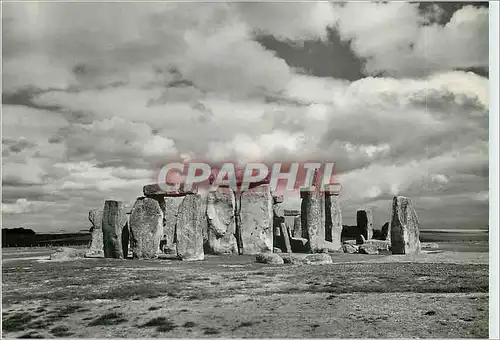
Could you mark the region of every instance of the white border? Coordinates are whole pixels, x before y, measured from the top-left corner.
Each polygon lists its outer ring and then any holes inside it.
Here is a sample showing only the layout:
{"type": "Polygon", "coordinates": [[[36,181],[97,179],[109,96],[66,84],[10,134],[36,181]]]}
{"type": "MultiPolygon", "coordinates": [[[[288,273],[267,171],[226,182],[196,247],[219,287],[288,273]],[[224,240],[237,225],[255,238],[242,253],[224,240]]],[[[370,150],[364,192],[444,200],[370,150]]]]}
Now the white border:
{"type": "Polygon", "coordinates": [[[499,69],[498,65],[499,57],[499,48],[498,44],[499,38],[499,10],[500,6],[498,2],[493,1],[489,3],[489,85],[490,104],[489,121],[489,202],[489,268],[490,272],[489,291],[489,335],[490,339],[499,339],[499,253],[498,249],[499,243],[499,216],[498,212],[499,206],[499,119],[499,69]]]}

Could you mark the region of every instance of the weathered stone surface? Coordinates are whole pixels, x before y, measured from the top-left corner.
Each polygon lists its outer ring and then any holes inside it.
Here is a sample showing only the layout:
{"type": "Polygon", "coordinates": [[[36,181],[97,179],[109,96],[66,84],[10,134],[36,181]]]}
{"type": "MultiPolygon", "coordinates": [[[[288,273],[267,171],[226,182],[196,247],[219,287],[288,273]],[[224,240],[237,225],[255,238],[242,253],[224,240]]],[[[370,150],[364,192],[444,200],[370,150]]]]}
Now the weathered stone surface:
{"type": "Polygon", "coordinates": [[[92,224],[91,231],[91,241],[89,249],[87,253],[90,256],[95,257],[104,256],[103,236],[102,229],[102,223],[103,209],[93,209],[89,211],[89,220],[92,224]]]}
{"type": "Polygon", "coordinates": [[[302,200],[301,207],[302,227],[304,231],[304,234],[309,241],[308,243],[311,251],[313,252],[317,252],[321,250],[321,243],[325,238],[325,229],[324,206],[324,195],[317,191],[309,188],[301,188],[301,194],[302,200]]]}
{"type": "Polygon", "coordinates": [[[176,247],[174,242],[175,238],[175,234],[176,220],[178,212],[179,207],[184,197],[164,197],[165,207],[164,219],[163,232],[163,242],[164,244],[162,249],[164,253],[171,254],[176,254],[176,247]]]}
{"type": "Polygon", "coordinates": [[[207,198],[207,208],[206,213],[208,221],[207,240],[207,251],[214,254],[238,254],[238,249],[235,234],[236,230],[235,221],[235,197],[233,191],[228,187],[220,187],[209,192],[207,198]]]}
{"type": "Polygon", "coordinates": [[[281,224],[286,222],[285,221],[285,217],[284,213],[283,204],[282,202],[278,202],[277,204],[276,201],[273,205],[273,224],[274,236],[275,244],[277,241],[280,245],[279,238],[282,237],[281,224]]]}
{"type": "Polygon", "coordinates": [[[208,228],[207,242],[205,243],[207,252],[208,253],[217,255],[222,254],[238,254],[238,248],[236,239],[235,234],[231,233],[226,233],[225,235],[217,237],[212,229],[208,228]]]}
{"type": "MultiPolygon", "coordinates": [[[[284,196],[282,195],[276,194],[272,194],[273,199],[273,203],[276,204],[285,202],[284,201],[284,196]]],[[[283,213],[284,215],[284,212],[283,213]]]]}
{"type": "Polygon", "coordinates": [[[343,244],[342,247],[344,253],[348,253],[352,254],[353,253],[357,253],[359,248],[358,246],[352,244],[346,243],[347,244],[343,244]]]}
{"type": "MultiPolygon", "coordinates": [[[[56,249],[56,252],[50,255],[50,260],[61,261],[65,261],[86,257],[86,249],[78,249],[65,247],[61,247],[56,249]]],[[[87,256],[90,257],[92,256],[87,256]]]]}
{"type": "Polygon", "coordinates": [[[341,250],[342,219],[341,209],[338,196],[332,195],[325,195],[325,213],[326,219],[325,230],[325,234],[326,241],[332,242],[334,250],[341,250]]]}
{"type": "Polygon", "coordinates": [[[300,215],[294,217],[293,226],[293,233],[292,231],[293,237],[304,237],[304,232],[302,226],[302,219],[300,215]]]}
{"type": "Polygon", "coordinates": [[[372,210],[371,208],[367,208],[365,209],[361,209],[357,211],[357,226],[359,230],[359,232],[363,235],[366,240],[371,239],[373,235],[373,215],[372,210]]]}
{"type": "Polygon", "coordinates": [[[377,245],[368,243],[364,244],[359,246],[359,253],[364,254],[374,255],[379,253],[379,251],[377,245]]]}
{"type": "Polygon", "coordinates": [[[176,238],[177,254],[178,258],[188,261],[202,260],[204,259],[203,238],[203,227],[206,226],[206,207],[203,203],[200,195],[186,195],[179,207],[176,225],[176,238]]]}
{"type": "Polygon", "coordinates": [[[300,214],[300,210],[292,209],[284,209],[284,215],[287,216],[299,216],[300,214]]]}
{"type": "Polygon", "coordinates": [[[137,199],[133,207],[130,217],[131,248],[134,259],[152,259],[157,257],[160,240],[163,234],[163,213],[159,203],[156,199],[142,197],[137,199]]]}
{"type": "Polygon", "coordinates": [[[276,247],[273,248],[273,253],[282,253],[282,250],[280,248],[276,247]]]}
{"type": "Polygon", "coordinates": [[[284,254],[280,254],[285,264],[298,265],[310,264],[309,263],[309,262],[305,257],[293,255],[291,254],[282,253],[284,254]]]}
{"type": "Polygon", "coordinates": [[[298,237],[292,237],[291,236],[290,241],[292,252],[297,253],[304,253],[309,252],[308,240],[304,238],[298,237]]]}
{"type": "Polygon", "coordinates": [[[325,264],[329,264],[333,263],[331,256],[327,254],[323,253],[319,253],[317,254],[312,254],[305,257],[305,258],[308,263],[308,264],[315,265],[325,264]]]}
{"type": "Polygon", "coordinates": [[[122,243],[122,232],[127,220],[126,213],[126,209],[122,201],[106,200],[103,212],[102,226],[103,232],[104,255],[108,258],[124,258],[122,243]]]}
{"type": "Polygon", "coordinates": [[[388,251],[390,248],[391,244],[389,240],[380,240],[373,239],[369,240],[366,240],[365,244],[369,245],[373,245],[376,246],[379,251],[388,251]]]}
{"type": "Polygon", "coordinates": [[[242,254],[256,254],[262,252],[271,252],[273,248],[273,222],[272,199],[269,185],[262,185],[246,191],[241,194],[240,216],[241,220],[240,225],[241,229],[242,249],[242,254]]]}
{"type": "Polygon", "coordinates": [[[390,242],[390,224],[391,223],[387,222],[382,226],[381,230],[381,234],[380,239],[383,240],[389,240],[390,242]]]}
{"type": "MultiPolygon", "coordinates": [[[[198,188],[196,184],[191,185],[187,186],[183,183],[180,183],[178,189],[174,189],[164,188],[161,184],[155,183],[157,184],[150,184],[143,187],[144,196],[148,197],[160,195],[161,196],[176,197],[183,196],[191,194],[198,194],[198,188]]],[[[174,184],[166,184],[174,187],[174,184]]]]}
{"type": "Polygon", "coordinates": [[[284,263],[283,259],[278,255],[273,253],[260,253],[256,255],[256,262],[260,263],[269,264],[279,264],[277,265],[284,264],[284,263]]]}
{"type": "Polygon", "coordinates": [[[332,183],[334,184],[327,184],[323,186],[323,190],[326,196],[339,196],[341,192],[341,184],[337,183],[332,183]]]}
{"type": "Polygon", "coordinates": [[[391,228],[391,248],[392,254],[411,254],[418,253],[421,248],[419,237],[419,223],[417,215],[413,207],[410,199],[402,196],[393,197],[391,228]]]}
{"type": "Polygon", "coordinates": [[[283,250],[288,253],[291,253],[292,251],[290,240],[290,234],[288,229],[285,223],[281,223],[281,238],[283,242],[284,248],[283,250]]]}

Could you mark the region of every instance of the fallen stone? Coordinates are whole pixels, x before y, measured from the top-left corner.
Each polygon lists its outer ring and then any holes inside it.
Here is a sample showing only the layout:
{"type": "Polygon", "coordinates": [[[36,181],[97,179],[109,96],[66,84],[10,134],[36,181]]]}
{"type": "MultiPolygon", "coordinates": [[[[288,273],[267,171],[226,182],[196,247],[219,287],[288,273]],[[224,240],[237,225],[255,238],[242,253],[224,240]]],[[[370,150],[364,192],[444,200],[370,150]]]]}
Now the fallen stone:
{"type": "Polygon", "coordinates": [[[292,251],[292,252],[297,253],[307,253],[309,250],[308,244],[308,240],[304,238],[298,237],[291,237],[290,239],[290,243],[292,251]]]}
{"type": "Polygon", "coordinates": [[[235,197],[233,191],[227,187],[220,187],[209,192],[207,198],[207,208],[206,213],[208,222],[207,239],[207,251],[213,254],[238,254],[238,249],[235,235],[236,231],[235,218],[235,197]]]}
{"type": "Polygon", "coordinates": [[[439,245],[438,243],[422,242],[421,245],[421,249],[439,249],[439,245]]]}
{"type": "Polygon", "coordinates": [[[302,227],[304,231],[304,234],[309,241],[308,244],[311,252],[317,252],[321,250],[321,241],[326,239],[325,238],[324,196],[314,188],[301,188],[300,194],[302,199],[301,207],[302,227]]]}
{"type": "Polygon", "coordinates": [[[173,184],[166,184],[167,186],[171,186],[166,188],[161,185],[157,183],[156,184],[144,185],[143,190],[144,196],[148,197],[155,196],[160,196],[177,197],[184,196],[192,194],[198,194],[198,188],[196,184],[189,185],[188,187],[185,183],[181,183],[177,185],[173,184]]]}
{"type": "Polygon", "coordinates": [[[372,240],[368,240],[364,243],[367,245],[372,245],[376,246],[379,251],[386,251],[390,250],[390,248],[391,244],[389,240],[382,240],[370,239],[372,240]]]}
{"type": "Polygon", "coordinates": [[[272,199],[269,185],[265,184],[246,191],[241,194],[240,203],[240,230],[242,242],[242,247],[241,252],[244,254],[255,254],[265,252],[271,252],[273,249],[273,222],[272,199]]]}
{"type": "Polygon", "coordinates": [[[414,254],[420,252],[421,248],[419,237],[419,223],[417,215],[413,207],[410,199],[402,196],[393,197],[391,228],[391,248],[392,254],[414,254]]]}
{"type": "Polygon", "coordinates": [[[163,212],[157,200],[145,197],[142,197],[137,199],[133,207],[130,217],[130,226],[131,248],[134,259],[150,259],[157,258],[160,240],[163,234],[163,212]]]}
{"type": "Polygon", "coordinates": [[[361,209],[357,211],[357,226],[359,230],[359,232],[363,235],[366,240],[371,239],[373,235],[373,215],[372,210],[371,208],[367,208],[365,209],[361,209]]]}
{"type": "Polygon", "coordinates": [[[284,262],[282,258],[278,255],[273,253],[260,253],[256,255],[256,262],[260,263],[269,264],[284,264],[284,262]]]}
{"type": "Polygon", "coordinates": [[[197,195],[186,195],[179,207],[176,224],[176,237],[177,255],[179,259],[189,261],[204,260],[203,237],[203,225],[206,224],[206,208],[202,202],[201,196],[197,194],[197,195]]]}
{"type": "Polygon", "coordinates": [[[342,244],[349,244],[354,245],[356,244],[356,240],[346,240],[342,242],[344,243],[342,244]]]}
{"type": "Polygon", "coordinates": [[[124,258],[122,243],[122,232],[127,220],[126,213],[126,209],[122,201],[106,200],[103,212],[102,226],[103,234],[104,256],[107,258],[117,258],[121,259],[124,258]]]}
{"type": "Polygon", "coordinates": [[[305,261],[306,260],[308,264],[314,265],[329,264],[333,263],[331,256],[327,254],[323,253],[319,253],[315,254],[312,254],[305,257],[305,261]]]}
{"type": "Polygon", "coordinates": [[[93,209],[89,211],[89,220],[92,224],[91,231],[91,241],[89,249],[87,253],[90,256],[96,257],[100,257],[104,256],[103,236],[102,227],[102,223],[103,209],[93,209]]]}
{"type": "Polygon", "coordinates": [[[360,254],[367,254],[372,255],[379,254],[379,251],[377,245],[373,244],[363,244],[359,246],[359,250],[358,250],[360,254]]]}
{"type": "Polygon", "coordinates": [[[309,260],[308,262],[305,257],[299,257],[288,254],[283,253],[281,256],[285,264],[298,265],[300,265],[309,264],[309,260]]]}
{"type": "Polygon", "coordinates": [[[56,249],[56,252],[50,255],[50,260],[63,261],[73,260],[74,259],[86,257],[86,249],[78,249],[65,247],[61,247],[56,249]]]}
{"type": "Polygon", "coordinates": [[[359,248],[358,246],[351,244],[343,244],[342,247],[344,253],[348,253],[350,254],[357,253],[359,248]]]}
{"type": "Polygon", "coordinates": [[[282,251],[280,248],[276,247],[273,248],[273,253],[281,253],[282,251]]]}
{"type": "Polygon", "coordinates": [[[341,209],[338,196],[332,195],[325,195],[325,216],[326,220],[325,229],[325,237],[326,241],[332,242],[332,246],[334,250],[341,250],[342,219],[341,209]]]}

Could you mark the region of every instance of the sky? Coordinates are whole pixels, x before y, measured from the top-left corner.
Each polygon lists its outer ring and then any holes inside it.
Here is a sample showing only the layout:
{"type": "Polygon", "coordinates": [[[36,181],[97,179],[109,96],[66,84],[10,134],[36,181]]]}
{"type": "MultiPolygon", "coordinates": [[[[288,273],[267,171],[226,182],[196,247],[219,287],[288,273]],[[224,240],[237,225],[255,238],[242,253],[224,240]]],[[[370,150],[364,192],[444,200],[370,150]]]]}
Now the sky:
{"type": "MultiPolygon", "coordinates": [[[[206,160],[244,162],[260,160],[265,162],[318,160],[335,161],[335,180],[342,184],[341,204],[344,224],[355,224],[356,209],[373,206],[376,229],[389,220],[392,196],[401,195],[411,197],[423,228],[488,228],[488,3],[425,3],[383,2],[313,3],[17,3],[3,3],[2,184],[2,227],[27,227],[39,232],[77,231],[90,228],[88,210],[103,206],[105,199],[123,200],[132,206],[145,184],[153,183],[160,167],[172,161],[206,160]]],[[[301,200],[293,193],[286,200],[286,206],[297,209],[301,200]]]]}

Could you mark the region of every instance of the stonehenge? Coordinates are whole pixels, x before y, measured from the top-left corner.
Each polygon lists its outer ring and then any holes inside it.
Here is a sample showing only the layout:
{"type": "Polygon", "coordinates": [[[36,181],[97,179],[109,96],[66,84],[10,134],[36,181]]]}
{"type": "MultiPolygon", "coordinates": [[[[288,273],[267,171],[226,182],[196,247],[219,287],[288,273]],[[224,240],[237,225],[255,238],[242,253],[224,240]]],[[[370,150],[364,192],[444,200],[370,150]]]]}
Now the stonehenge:
{"type": "Polygon", "coordinates": [[[92,240],[85,257],[152,259],[168,255],[184,261],[201,261],[207,255],[280,253],[282,257],[287,253],[320,253],[337,252],[375,255],[380,253],[403,254],[417,254],[420,250],[418,218],[410,200],[399,195],[393,199],[391,220],[383,225],[380,230],[373,230],[373,209],[365,207],[356,211],[356,226],[343,226],[339,184],[307,187],[300,188],[301,209],[286,209],[286,201],[283,196],[272,192],[268,183],[263,182],[242,192],[235,192],[228,186],[212,187],[201,195],[196,186],[187,188],[181,184],[178,188],[166,190],[157,184],[144,185],[143,190],[144,196],[138,197],[130,212],[125,212],[125,205],[122,201],[106,200],[103,208],[90,210],[88,218],[92,225],[92,240]]]}

